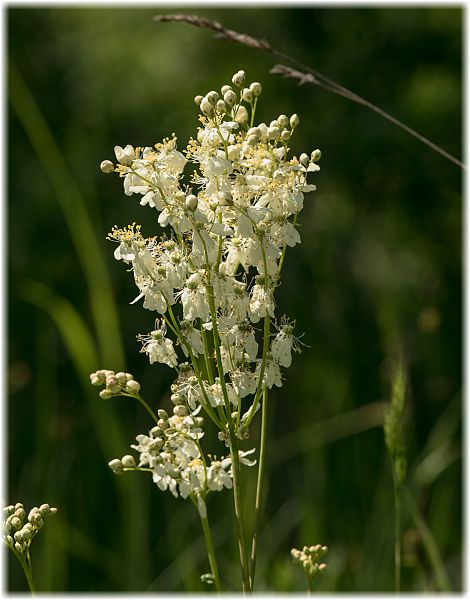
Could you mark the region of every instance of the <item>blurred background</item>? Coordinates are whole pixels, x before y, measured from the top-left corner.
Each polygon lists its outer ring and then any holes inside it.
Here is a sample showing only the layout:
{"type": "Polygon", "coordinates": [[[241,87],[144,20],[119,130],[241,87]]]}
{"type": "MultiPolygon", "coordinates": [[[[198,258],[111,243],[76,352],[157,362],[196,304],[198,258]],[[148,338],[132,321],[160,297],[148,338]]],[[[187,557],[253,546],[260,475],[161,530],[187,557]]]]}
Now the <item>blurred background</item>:
{"type": "MultiPolygon", "coordinates": [[[[8,357],[8,502],[23,502],[29,507],[46,501],[60,510],[37,539],[32,550],[35,580],[39,591],[73,592],[208,591],[198,577],[209,570],[199,520],[191,504],[160,492],[145,474],[112,475],[106,462],[127,452],[136,435],[151,428],[146,413],[129,399],[100,400],[87,375],[98,368],[131,371],[142,384],[144,396],[154,405],[170,406],[169,387],[174,375],[163,365],[150,366],[134,337],[153,328],[153,314],[129,303],[136,295],[132,277],[113,257],[114,246],[104,239],[112,226],[138,221],[147,236],[157,232],[155,214],[124,195],[119,179],[101,174],[98,163],[113,156],[114,144],[151,145],[175,131],[182,146],[195,131],[198,112],[192,97],[227,83],[238,68],[246,69],[248,81],[261,81],[264,90],[256,117],[267,122],[281,114],[297,112],[302,120],[293,141],[294,153],[322,149],[321,169],[301,217],[302,244],[286,254],[283,285],[278,290],[279,312],[294,317],[308,347],[295,360],[283,388],[271,393],[268,475],[256,590],[286,592],[306,590],[303,573],[291,563],[290,548],[319,543],[329,545],[328,568],[315,584],[319,591],[393,591],[393,482],[382,430],[384,409],[390,397],[391,366],[402,347],[409,376],[406,428],[409,500],[403,507],[403,589],[409,591],[461,591],[462,523],[461,423],[462,351],[462,171],[377,115],[337,95],[268,74],[276,59],[257,50],[212,38],[211,32],[182,24],[156,24],[153,14],[179,11],[156,8],[8,8],[8,357]]],[[[291,55],[382,107],[461,159],[462,153],[462,8],[196,8],[180,10],[218,20],[230,28],[269,40],[274,48],[291,55]]],[[[208,506],[224,582],[233,590],[241,589],[230,492],[211,495],[208,506]]],[[[8,558],[8,590],[23,591],[26,585],[19,564],[8,558]]],[[[244,472],[246,508],[253,502],[255,470],[244,472]]],[[[222,452],[210,430],[205,446],[222,452]]],[[[257,444],[257,421],[247,448],[257,444]]]]}

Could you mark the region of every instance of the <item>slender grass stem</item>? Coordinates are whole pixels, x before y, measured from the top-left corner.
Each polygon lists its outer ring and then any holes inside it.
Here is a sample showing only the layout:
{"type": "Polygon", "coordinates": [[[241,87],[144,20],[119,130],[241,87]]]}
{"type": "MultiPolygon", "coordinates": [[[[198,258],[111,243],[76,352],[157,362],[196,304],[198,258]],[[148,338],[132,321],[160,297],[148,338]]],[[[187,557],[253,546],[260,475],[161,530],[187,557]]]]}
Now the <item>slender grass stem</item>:
{"type": "Polygon", "coordinates": [[[209,562],[214,580],[215,587],[218,592],[222,592],[222,587],[221,583],[217,564],[216,555],[214,549],[212,537],[209,522],[207,517],[203,519],[201,516],[201,522],[205,540],[206,546],[209,562]]]}
{"type": "Polygon", "coordinates": [[[433,570],[436,582],[441,592],[449,592],[453,590],[450,582],[437,544],[428,526],[417,508],[414,500],[407,487],[404,487],[404,498],[406,502],[412,518],[419,533],[433,570]]]}
{"type": "Polygon", "coordinates": [[[401,488],[398,483],[395,476],[393,477],[394,486],[394,519],[395,541],[394,561],[395,563],[395,592],[398,593],[401,591],[401,488]]]}
{"type": "Polygon", "coordinates": [[[263,394],[260,443],[258,472],[256,494],[255,505],[254,524],[251,551],[250,578],[251,588],[254,589],[254,579],[255,575],[258,540],[259,529],[262,509],[264,477],[266,457],[267,423],[267,409],[268,391],[265,387],[263,394]]]}

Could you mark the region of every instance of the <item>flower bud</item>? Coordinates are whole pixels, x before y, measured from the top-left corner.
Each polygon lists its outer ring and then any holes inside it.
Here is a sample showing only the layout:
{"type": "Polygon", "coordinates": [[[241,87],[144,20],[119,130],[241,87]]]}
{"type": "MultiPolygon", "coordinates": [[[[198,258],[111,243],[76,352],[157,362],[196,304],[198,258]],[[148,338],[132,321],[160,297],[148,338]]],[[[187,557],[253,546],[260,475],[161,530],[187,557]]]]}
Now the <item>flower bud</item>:
{"type": "Polygon", "coordinates": [[[168,416],[167,412],[163,409],[158,409],[158,411],[157,413],[159,418],[164,420],[168,420],[168,416]]]}
{"type": "Polygon", "coordinates": [[[24,541],[28,540],[32,538],[33,532],[32,528],[30,527],[25,526],[19,533],[21,533],[21,539],[24,541]]]}
{"type": "Polygon", "coordinates": [[[176,416],[180,417],[184,417],[188,415],[190,413],[185,405],[179,405],[174,407],[173,412],[176,416]]]}
{"type": "Polygon", "coordinates": [[[223,99],[227,106],[232,107],[235,102],[237,98],[236,94],[235,93],[232,89],[230,89],[224,93],[224,95],[223,99]]]}
{"type": "Polygon", "coordinates": [[[118,372],[117,374],[116,372],[116,379],[120,385],[125,385],[127,381],[127,378],[126,373],[122,372],[118,372]]]}
{"type": "Polygon", "coordinates": [[[24,520],[24,519],[26,515],[24,508],[22,506],[14,510],[14,516],[18,517],[20,520],[24,520]]]}
{"type": "Polygon", "coordinates": [[[93,374],[91,376],[90,374],[90,379],[91,385],[97,386],[101,385],[102,382],[101,382],[100,378],[93,374]]]}
{"type": "Polygon", "coordinates": [[[157,423],[159,427],[163,430],[164,430],[168,429],[169,425],[169,423],[167,420],[159,419],[157,423]]]}
{"type": "Polygon", "coordinates": [[[20,543],[16,542],[15,541],[15,546],[14,544],[15,549],[18,553],[22,553],[22,547],[20,543]]]}
{"type": "Polygon", "coordinates": [[[108,465],[113,472],[116,473],[121,473],[123,469],[122,461],[118,459],[114,459],[109,462],[108,461],[108,465]]]}
{"type": "Polygon", "coordinates": [[[278,122],[280,127],[285,128],[289,125],[289,120],[287,116],[283,114],[282,114],[278,117],[277,122],[278,122]]]}
{"type": "Polygon", "coordinates": [[[192,212],[194,212],[196,209],[198,205],[198,199],[195,195],[191,194],[186,197],[185,203],[186,207],[186,208],[192,212]]]}
{"type": "Polygon", "coordinates": [[[20,519],[16,516],[11,519],[11,527],[14,529],[19,529],[22,527],[22,523],[20,519]]]}
{"type": "Polygon", "coordinates": [[[129,392],[135,394],[139,392],[141,388],[140,384],[136,381],[135,380],[131,380],[127,382],[126,387],[129,392]]]}
{"type": "Polygon", "coordinates": [[[215,91],[211,91],[206,94],[206,98],[211,105],[215,106],[216,103],[219,98],[219,94],[215,91]]]}
{"type": "Polygon", "coordinates": [[[270,139],[277,139],[280,135],[280,129],[277,127],[269,127],[267,131],[268,137],[270,139]]]}
{"type": "Polygon", "coordinates": [[[163,430],[160,427],[156,426],[150,430],[150,432],[151,436],[156,437],[157,437],[163,434],[163,430]]]}
{"type": "Polygon", "coordinates": [[[233,117],[236,122],[242,124],[247,122],[248,120],[248,113],[247,109],[243,106],[239,106],[236,112],[233,117]]]}
{"type": "Polygon", "coordinates": [[[311,160],[312,162],[316,162],[320,160],[322,155],[321,151],[318,148],[311,153],[311,160]]]}
{"type": "Polygon", "coordinates": [[[42,504],[39,508],[39,512],[43,515],[49,514],[51,509],[50,508],[49,504],[42,504]]]}
{"type": "Polygon", "coordinates": [[[232,78],[232,83],[238,87],[242,86],[245,80],[245,73],[243,70],[239,70],[232,78]]]}
{"type": "Polygon", "coordinates": [[[100,167],[100,168],[103,173],[110,173],[114,171],[114,164],[109,160],[105,160],[101,162],[100,167]]]}
{"type": "Polygon", "coordinates": [[[123,467],[126,468],[132,468],[136,467],[136,463],[134,457],[131,455],[126,455],[122,457],[121,462],[123,467]]]}
{"type": "Polygon", "coordinates": [[[104,400],[111,398],[113,394],[112,393],[111,391],[105,388],[99,392],[99,396],[103,399],[106,399],[104,400]]]}
{"type": "Polygon", "coordinates": [[[227,149],[227,155],[229,160],[234,161],[239,159],[240,153],[240,146],[238,145],[229,145],[227,149]]]}
{"type": "Polygon", "coordinates": [[[307,167],[310,161],[308,156],[306,153],[302,153],[299,158],[299,162],[305,167],[307,167]]]}
{"type": "Polygon", "coordinates": [[[223,85],[221,88],[221,91],[222,95],[226,95],[224,94],[232,90],[231,86],[227,85],[223,85]]]}
{"type": "Polygon", "coordinates": [[[254,82],[250,84],[250,89],[254,97],[259,97],[262,92],[262,85],[258,82],[254,82]]]}
{"type": "Polygon", "coordinates": [[[226,113],[227,111],[227,107],[226,103],[222,100],[218,100],[216,104],[216,110],[221,113],[226,113]]]}
{"type": "Polygon", "coordinates": [[[171,398],[170,398],[173,404],[178,405],[184,404],[184,400],[182,396],[179,394],[176,393],[171,395],[171,398]]]}
{"type": "Polygon", "coordinates": [[[259,139],[257,136],[253,135],[249,135],[246,139],[246,143],[250,146],[254,146],[258,143],[259,139]]]}
{"type": "Polygon", "coordinates": [[[297,114],[293,114],[290,118],[290,125],[292,129],[293,129],[299,125],[300,121],[300,120],[297,114]]]}
{"type": "Polygon", "coordinates": [[[201,102],[203,98],[203,96],[201,95],[197,95],[194,97],[194,101],[197,106],[200,106],[201,102]]]}
{"type": "Polygon", "coordinates": [[[287,141],[290,139],[291,135],[291,133],[286,129],[285,129],[281,132],[281,136],[280,137],[282,141],[287,141]]]}
{"type": "Polygon", "coordinates": [[[203,98],[202,102],[201,100],[200,108],[203,114],[208,117],[212,116],[214,112],[214,108],[211,103],[206,99],[208,98],[203,98]]]}
{"type": "Polygon", "coordinates": [[[242,94],[242,99],[246,102],[252,102],[254,97],[252,91],[248,88],[244,88],[242,94]]]}
{"type": "Polygon", "coordinates": [[[108,390],[113,393],[117,393],[119,392],[121,387],[117,379],[115,378],[109,378],[106,383],[107,387],[108,390]]]}

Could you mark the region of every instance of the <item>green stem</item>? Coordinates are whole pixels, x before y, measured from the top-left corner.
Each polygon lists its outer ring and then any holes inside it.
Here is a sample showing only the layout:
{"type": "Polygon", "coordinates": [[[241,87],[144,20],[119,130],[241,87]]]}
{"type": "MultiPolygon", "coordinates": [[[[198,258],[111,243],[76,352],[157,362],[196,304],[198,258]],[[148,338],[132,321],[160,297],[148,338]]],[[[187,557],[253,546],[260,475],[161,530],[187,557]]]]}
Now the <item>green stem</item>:
{"type": "Polygon", "coordinates": [[[401,506],[400,487],[394,475],[393,479],[394,485],[394,512],[395,516],[394,520],[395,536],[395,548],[394,552],[395,572],[395,592],[398,593],[401,591],[401,506]]]}
{"type": "Polygon", "coordinates": [[[312,585],[313,577],[311,574],[307,573],[307,595],[310,596],[312,591],[312,585]]]}
{"type": "Polygon", "coordinates": [[[413,498],[406,487],[404,489],[404,496],[407,503],[410,514],[421,537],[425,549],[433,569],[436,581],[440,591],[449,593],[452,589],[438,546],[428,526],[416,506],[413,498]]]}
{"type": "Polygon", "coordinates": [[[240,477],[240,464],[238,450],[238,441],[232,430],[230,430],[230,451],[232,460],[233,482],[233,491],[235,512],[237,524],[240,558],[242,574],[243,593],[248,593],[252,591],[249,572],[248,557],[244,527],[244,522],[242,508],[240,477]]]}
{"type": "Polygon", "coordinates": [[[257,545],[261,514],[263,497],[263,490],[266,455],[267,425],[267,407],[268,391],[265,387],[263,394],[262,412],[259,459],[257,483],[255,504],[254,525],[251,552],[251,561],[250,578],[251,588],[254,589],[254,582],[256,563],[257,545]]]}
{"type": "Polygon", "coordinates": [[[222,592],[222,588],[214,548],[208,518],[201,518],[201,522],[205,540],[207,552],[212,574],[214,578],[215,587],[218,592],[222,592]]]}
{"type": "Polygon", "coordinates": [[[19,561],[22,567],[29,587],[32,595],[36,595],[36,591],[32,576],[32,570],[30,566],[27,562],[25,558],[19,558],[19,561]]]}

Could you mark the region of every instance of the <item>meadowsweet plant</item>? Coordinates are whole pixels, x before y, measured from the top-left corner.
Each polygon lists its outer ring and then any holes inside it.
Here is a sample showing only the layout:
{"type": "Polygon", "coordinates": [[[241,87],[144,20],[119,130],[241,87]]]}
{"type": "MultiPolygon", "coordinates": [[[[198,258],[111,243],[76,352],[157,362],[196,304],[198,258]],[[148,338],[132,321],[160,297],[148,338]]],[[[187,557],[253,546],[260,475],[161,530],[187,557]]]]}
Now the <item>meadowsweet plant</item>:
{"type": "Polygon", "coordinates": [[[314,577],[326,569],[327,565],[320,561],[327,552],[328,548],[319,544],[310,547],[304,546],[302,550],[293,548],[291,551],[291,555],[295,564],[299,565],[304,571],[307,577],[307,590],[309,594],[312,590],[312,584],[314,577]]]}
{"type": "Polygon", "coordinates": [[[44,525],[44,517],[57,514],[57,508],[50,507],[49,504],[43,504],[39,507],[33,507],[27,515],[22,503],[3,507],[2,532],[2,543],[8,547],[21,564],[29,586],[32,593],[36,592],[32,575],[32,568],[30,552],[31,545],[33,540],[44,525]]]}
{"type": "Polygon", "coordinates": [[[153,210],[164,235],[146,237],[136,223],[123,228],[114,227],[108,237],[116,243],[114,257],[132,270],[138,293],[134,300],[153,313],[151,331],[138,335],[142,350],[151,364],[160,363],[176,371],[171,390],[172,415],[162,408],[154,411],[140,395],[140,387],[131,374],[102,370],[91,375],[92,384],[104,387],[99,395],[106,398],[121,394],[134,397],[145,406],[153,421],[150,431],[137,436],[136,458],[126,455],[108,464],[115,473],[138,470],[150,473],[159,489],[193,502],[201,518],[212,573],[203,577],[222,589],[207,516],[207,496],[212,492],[232,489],[238,534],[243,591],[252,591],[264,474],[268,393],[273,386],[282,387],[284,369],[291,365],[293,352],[300,352],[300,343],[294,334],[294,321],[276,314],[275,292],[280,283],[286,249],[301,242],[296,223],[304,201],[304,194],[316,188],[306,179],[319,168],[320,151],[289,158],[289,142],[300,121],[298,115],[280,115],[269,123],[253,124],[262,86],[256,82],[246,85],[244,70],[232,77],[232,84],[194,99],[200,111],[198,131],[181,153],[174,134],[152,147],[115,146],[116,163],[106,160],[101,163],[103,173],[117,173],[123,180],[125,195],[135,196],[146,210],[153,210]],[[258,466],[254,529],[249,553],[241,496],[240,468],[258,466]],[[261,407],[261,433],[257,461],[253,457],[255,449],[241,451],[238,443],[248,437],[253,418],[261,407]],[[218,457],[206,454],[201,443],[208,419],[217,429],[221,447],[218,457]]]}

